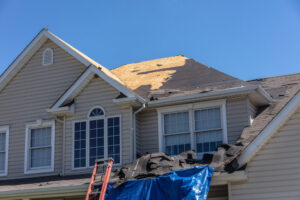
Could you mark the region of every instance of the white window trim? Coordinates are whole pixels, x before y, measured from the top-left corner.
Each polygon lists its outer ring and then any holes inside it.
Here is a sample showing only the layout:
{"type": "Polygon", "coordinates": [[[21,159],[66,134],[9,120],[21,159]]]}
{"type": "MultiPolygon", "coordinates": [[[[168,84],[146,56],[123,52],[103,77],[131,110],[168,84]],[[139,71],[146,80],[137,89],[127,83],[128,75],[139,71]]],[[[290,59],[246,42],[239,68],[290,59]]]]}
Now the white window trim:
{"type": "Polygon", "coordinates": [[[0,126],[0,132],[5,132],[6,134],[5,149],[5,165],[4,172],[2,172],[1,171],[0,176],[7,176],[8,172],[8,158],[9,142],[9,126],[0,126]]]}
{"type": "Polygon", "coordinates": [[[172,106],[157,108],[158,120],[158,137],[159,149],[160,153],[165,151],[164,144],[164,135],[163,126],[164,128],[163,115],[166,114],[180,112],[189,112],[189,132],[191,136],[191,149],[195,149],[195,133],[194,135],[195,129],[194,125],[193,119],[194,121],[194,116],[193,111],[200,109],[210,108],[215,107],[220,107],[221,115],[221,124],[223,140],[223,143],[226,144],[228,143],[227,130],[226,109],[226,99],[222,99],[220,100],[208,101],[204,102],[187,104],[175,106],[172,106]]]}
{"type": "Polygon", "coordinates": [[[55,122],[54,120],[46,121],[38,120],[35,122],[26,124],[26,129],[25,148],[25,153],[24,172],[26,174],[43,173],[46,172],[53,172],[54,170],[54,163],[55,143],[55,122]],[[28,166],[29,160],[29,145],[30,143],[29,138],[30,130],[32,129],[41,128],[45,128],[47,127],[51,127],[51,163],[50,167],[33,168],[29,168],[29,164],[28,166]]]}
{"type": "MultiPolygon", "coordinates": [[[[122,115],[120,114],[117,115],[107,116],[104,115],[96,117],[88,117],[88,119],[78,120],[76,120],[72,121],[72,170],[79,170],[92,168],[95,166],[89,166],[89,145],[90,147],[89,140],[89,121],[93,120],[104,119],[104,159],[108,159],[108,155],[107,148],[108,147],[107,140],[108,136],[107,129],[107,120],[108,118],[119,117],[120,121],[120,163],[116,164],[113,165],[116,166],[121,166],[122,164],[122,115]],[[86,163],[85,167],[75,167],[74,164],[74,157],[75,143],[74,141],[75,123],[79,123],[80,122],[85,122],[86,124],[86,163]]],[[[102,107],[96,106],[92,108],[101,108],[105,114],[105,110],[102,107]]],[[[89,115],[92,110],[91,108],[90,111],[88,113],[89,115]]]]}
{"type": "Polygon", "coordinates": [[[101,106],[95,106],[91,108],[88,113],[87,117],[88,119],[92,119],[100,117],[100,118],[105,116],[105,112],[106,113],[103,107],[101,106]],[[90,117],[91,112],[95,109],[98,108],[102,110],[104,114],[100,116],[90,117]]]}
{"type": "Polygon", "coordinates": [[[42,62],[43,66],[46,66],[54,64],[53,63],[53,56],[54,58],[53,49],[51,48],[46,48],[43,52],[42,62]],[[46,64],[45,63],[45,54],[47,51],[51,51],[52,57],[51,58],[51,62],[46,64]]]}

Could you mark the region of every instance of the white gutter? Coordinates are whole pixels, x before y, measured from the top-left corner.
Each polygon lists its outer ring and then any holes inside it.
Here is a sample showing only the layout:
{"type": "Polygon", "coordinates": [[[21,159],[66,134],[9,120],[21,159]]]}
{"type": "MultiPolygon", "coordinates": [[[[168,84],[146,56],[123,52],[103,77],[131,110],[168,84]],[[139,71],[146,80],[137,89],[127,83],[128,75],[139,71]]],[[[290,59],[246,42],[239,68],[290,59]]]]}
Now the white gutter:
{"type": "Polygon", "coordinates": [[[63,186],[55,187],[34,188],[32,189],[19,189],[7,191],[1,191],[0,194],[0,199],[7,200],[12,200],[28,198],[30,199],[33,198],[49,198],[75,196],[84,196],[88,188],[88,184],[82,184],[80,185],[63,186]]]}
{"type": "Polygon", "coordinates": [[[272,98],[259,86],[253,85],[249,85],[251,86],[245,86],[216,91],[209,92],[197,94],[188,95],[175,97],[171,97],[169,98],[152,101],[148,102],[148,107],[153,107],[160,106],[173,102],[184,102],[194,100],[205,100],[215,98],[222,98],[231,95],[244,94],[248,94],[254,91],[256,91],[260,94],[265,98],[266,102],[271,102],[272,98]]]}
{"type": "Polygon", "coordinates": [[[146,104],[144,102],[141,107],[133,113],[133,125],[132,123],[133,129],[133,160],[137,159],[136,158],[136,115],[140,112],[146,108],[146,104]]]}
{"type": "Polygon", "coordinates": [[[72,106],[67,106],[56,108],[45,109],[47,110],[45,111],[54,115],[62,115],[69,114],[71,115],[75,113],[75,111],[74,104],[70,105],[72,106]]]}

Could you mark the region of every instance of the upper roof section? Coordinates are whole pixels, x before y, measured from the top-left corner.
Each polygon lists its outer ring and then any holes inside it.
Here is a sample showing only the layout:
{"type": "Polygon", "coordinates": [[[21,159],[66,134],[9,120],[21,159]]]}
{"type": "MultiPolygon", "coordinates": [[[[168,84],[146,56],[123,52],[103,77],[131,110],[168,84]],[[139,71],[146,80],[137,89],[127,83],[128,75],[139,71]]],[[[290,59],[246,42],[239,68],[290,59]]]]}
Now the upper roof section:
{"type": "Polygon", "coordinates": [[[52,41],[83,64],[88,68],[78,79],[54,104],[51,108],[55,110],[71,102],[74,97],[79,93],[94,75],[99,76],[115,88],[122,94],[114,100],[117,103],[124,103],[133,102],[138,104],[147,102],[153,106],[158,106],[172,102],[201,100],[206,100],[240,94],[248,94],[250,98],[255,100],[259,105],[268,103],[272,100],[267,93],[259,86],[255,86],[214,69],[206,66],[184,56],[177,56],[130,64],[122,66],[112,70],[109,70],[76,49],[46,29],[42,29],[30,43],[13,62],[0,77],[0,91],[4,88],[15,75],[21,70],[24,65],[33,55],[48,39],[52,41]]]}
{"type": "Polygon", "coordinates": [[[132,90],[145,99],[155,100],[170,97],[195,94],[227,89],[247,86],[248,83],[228,75],[217,70],[199,63],[194,60],[181,55],[164,58],[130,64],[124,65],[110,71],[114,74],[132,90]]]}

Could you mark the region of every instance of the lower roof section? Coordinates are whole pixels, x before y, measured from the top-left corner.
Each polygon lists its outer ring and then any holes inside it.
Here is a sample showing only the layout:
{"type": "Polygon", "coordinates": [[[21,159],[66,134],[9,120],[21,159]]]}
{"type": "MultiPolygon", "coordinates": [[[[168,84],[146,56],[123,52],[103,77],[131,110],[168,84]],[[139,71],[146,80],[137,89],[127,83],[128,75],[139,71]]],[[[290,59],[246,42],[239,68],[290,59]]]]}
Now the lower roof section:
{"type": "MultiPolygon", "coordinates": [[[[47,198],[75,196],[81,196],[85,195],[89,185],[91,174],[83,174],[79,175],[39,177],[33,178],[19,179],[0,181],[0,199],[10,200],[14,199],[27,198],[41,198],[39,197],[47,198]]],[[[225,185],[232,181],[247,181],[247,176],[245,171],[237,171],[231,174],[224,172],[220,172],[214,173],[212,179],[211,186],[216,186],[225,185]]]]}

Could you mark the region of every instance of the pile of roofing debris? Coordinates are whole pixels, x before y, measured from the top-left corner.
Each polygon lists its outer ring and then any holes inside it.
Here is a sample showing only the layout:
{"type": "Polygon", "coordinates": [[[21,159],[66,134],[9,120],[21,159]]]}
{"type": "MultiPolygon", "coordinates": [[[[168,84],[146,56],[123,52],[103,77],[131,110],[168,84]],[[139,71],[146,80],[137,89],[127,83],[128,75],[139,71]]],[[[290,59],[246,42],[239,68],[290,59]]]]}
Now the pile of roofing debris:
{"type": "Polygon", "coordinates": [[[226,162],[229,158],[236,154],[242,148],[235,145],[230,145],[226,144],[220,146],[215,154],[204,154],[203,159],[197,159],[197,155],[194,151],[190,151],[184,152],[178,155],[173,157],[161,152],[148,154],[145,155],[132,162],[131,164],[125,165],[113,172],[112,175],[111,182],[117,183],[113,186],[116,187],[129,180],[151,178],[159,176],[167,173],[171,171],[192,168],[196,166],[208,165],[214,168],[216,172],[227,171],[232,171],[236,170],[237,165],[234,164],[234,162],[230,163],[226,162]]]}

